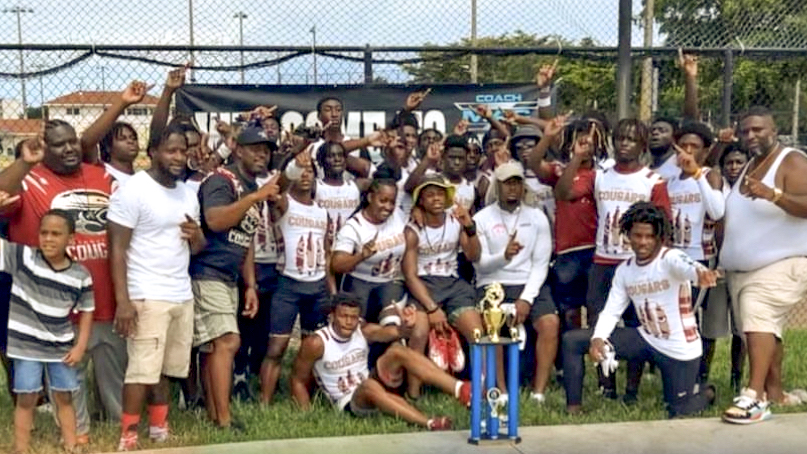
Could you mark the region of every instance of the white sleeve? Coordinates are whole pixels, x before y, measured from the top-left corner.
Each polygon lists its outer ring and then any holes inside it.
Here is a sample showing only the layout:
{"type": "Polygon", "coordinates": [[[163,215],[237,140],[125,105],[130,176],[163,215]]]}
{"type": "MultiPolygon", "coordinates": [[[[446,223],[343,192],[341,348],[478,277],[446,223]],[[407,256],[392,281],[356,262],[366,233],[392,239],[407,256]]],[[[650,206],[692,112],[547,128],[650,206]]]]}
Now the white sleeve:
{"type": "Polygon", "coordinates": [[[108,220],[127,228],[132,229],[136,226],[139,218],[140,199],[136,190],[135,185],[124,185],[113,193],[110,198],[108,214],[107,216],[108,220]]]}
{"type": "Polygon", "coordinates": [[[697,283],[698,279],[697,269],[705,269],[704,266],[690,258],[687,254],[680,250],[674,249],[668,249],[663,257],[663,263],[666,270],[675,278],[679,280],[687,280],[691,282],[697,283]]]}
{"type": "Polygon", "coordinates": [[[599,338],[605,340],[609,338],[620,318],[630,303],[630,299],[627,293],[623,275],[625,269],[624,265],[619,265],[615,273],[611,288],[604,308],[599,315],[592,338],[599,338]]]}
{"type": "Polygon", "coordinates": [[[486,225],[486,221],[482,215],[484,212],[480,212],[475,215],[473,219],[477,224],[478,237],[480,242],[481,250],[480,258],[476,263],[477,272],[484,274],[492,273],[504,267],[508,263],[504,256],[504,250],[500,251],[491,251],[486,235],[490,230],[486,225]]]}
{"type": "Polygon", "coordinates": [[[697,181],[706,211],[710,218],[715,221],[722,219],[725,213],[725,198],[721,190],[715,189],[710,185],[706,176],[707,173],[703,173],[697,181]]]}
{"type": "Polygon", "coordinates": [[[355,222],[347,221],[337,233],[333,249],[334,252],[338,251],[353,254],[359,249],[360,249],[362,245],[355,222]]]}
{"type": "Polygon", "coordinates": [[[527,282],[520,296],[521,299],[533,304],[534,300],[538,295],[547,277],[550,259],[552,251],[552,243],[551,230],[547,219],[541,210],[535,210],[536,215],[535,219],[538,225],[536,231],[537,236],[530,259],[531,267],[527,282]]]}

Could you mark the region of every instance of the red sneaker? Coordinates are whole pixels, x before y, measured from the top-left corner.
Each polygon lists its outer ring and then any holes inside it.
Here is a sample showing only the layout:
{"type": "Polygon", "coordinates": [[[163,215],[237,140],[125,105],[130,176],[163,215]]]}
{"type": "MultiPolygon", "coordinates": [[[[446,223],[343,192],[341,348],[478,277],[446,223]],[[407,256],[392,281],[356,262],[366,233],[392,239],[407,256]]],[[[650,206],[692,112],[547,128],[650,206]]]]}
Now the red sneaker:
{"type": "Polygon", "coordinates": [[[452,329],[450,336],[447,340],[448,345],[449,363],[451,370],[455,373],[460,373],[465,367],[465,357],[459,337],[456,331],[452,329]]]}
{"type": "Polygon", "coordinates": [[[428,430],[433,431],[437,431],[452,430],[452,422],[450,418],[445,416],[430,419],[427,423],[428,430]]]}
{"type": "Polygon", "coordinates": [[[448,354],[447,350],[448,346],[445,340],[442,336],[438,336],[436,330],[431,330],[429,334],[429,340],[428,357],[442,370],[447,371],[449,367],[448,360],[448,354]]]}

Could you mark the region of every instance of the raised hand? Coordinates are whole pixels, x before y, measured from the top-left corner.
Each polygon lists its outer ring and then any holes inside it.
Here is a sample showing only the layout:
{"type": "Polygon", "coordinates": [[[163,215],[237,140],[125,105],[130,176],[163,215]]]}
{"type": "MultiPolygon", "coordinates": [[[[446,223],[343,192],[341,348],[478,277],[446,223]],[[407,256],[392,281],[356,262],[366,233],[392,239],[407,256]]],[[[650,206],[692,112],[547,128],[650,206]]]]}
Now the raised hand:
{"type": "Polygon", "coordinates": [[[418,108],[421,104],[425,98],[431,91],[430,87],[429,89],[422,91],[409,94],[406,100],[405,105],[405,110],[412,111],[418,108]]]}
{"type": "Polygon", "coordinates": [[[551,137],[558,137],[563,131],[567,123],[568,117],[564,115],[559,115],[548,122],[543,131],[544,135],[551,137]]]}
{"type": "Polygon", "coordinates": [[[272,106],[259,106],[254,109],[250,112],[249,119],[256,119],[263,120],[267,118],[273,117],[277,108],[276,104],[272,106]]]}
{"type": "Polygon", "coordinates": [[[275,200],[280,192],[279,181],[280,177],[280,173],[276,173],[262,186],[255,192],[260,200],[264,201],[267,200],[275,200]]]}
{"type": "Polygon", "coordinates": [[[681,67],[686,75],[690,77],[697,77],[698,71],[698,57],[693,55],[688,54],[684,54],[682,49],[678,48],[679,54],[678,62],[681,67]]]}
{"type": "Polygon", "coordinates": [[[369,135],[367,136],[370,146],[378,148],[384,147],[389,141],[389,139],[387,131],[383,129],[378,130],[374,131],[369,135]]]}
{"type": "Polygon", "coordinates": [[[169,71],[166,82],[165,87],[171,90],[175,90],[179,88],[184,85],[186,78],[186,74],[192,62],[188,62],[183,66],[169,71]]]}
{"type": "Polygon", "coordinates": [[[579,156],[584,159],[593,156],[593,139],[590,135],[586,135],[578,138],[578,139],[573,146],[573,153],[575,156],[579,156]]]}
{"type": "Polygon", "coordinates": [[[492,111],[489,105],[485,104],[479,104],[474,107],[475,112],[482,117],[486,119],[490,119],[492,116],[492,111]]]}
{"type": "Polygon", "coordinates": [[[451,214],[463,227],[469,227],[473,224],[473,220],[468,209],[463,206],[459,201],[460,200],[455,199],[451,214]]]}
{"type": "Polygon", "coordinates": [[[20,160],[21,158],[26,164],[35,165],[42,161],[44,157],[45,142],[44,139],[44,133],[41,133],[36,137],[25,141],[21,148],[20,160]]]}
{"type": "Polygon", "coordinates": [[[433,166],[439,163],[442,157],[443,149],[443,142],[435,142],[430,144],[427,150],[425,157],[433,166]]]}
{"type": "Polygon", "coordinates": [[[687,175],[694,175],[699,171],[700,167],[695,159],[694,155],[690,152],[681,148],[677,145],[673,144],[677,157],[677,164],[680,169],[687,175]]]}
{"type": "Polygon", "coordinates": [[[717,136],[720,143],[731,143],[739,141],[735,134],[736,128],[738,123],[735,121],[732,126],[728,128],[724,128],[720,129],[717,136]]]}
{"type": "Polygon", "coordinates": [[[464,119],[462,119],[454,126],[453,130],[453,134],[460,136],[462,136],[467,133],[469,125],[469,124],[468,120],[464,119]]]}
{"type": "Polygon", "coordinates": [[[132,82],[125,88],[121,94],[121,98],[124,103],[128,105],[131,105],[139,103],[143,100],[146,94],[153,86],[149,86],[144,82],[136,80],[132,82]]]}
{"type": "Polygon", "coordinates": [[[519,123],[519,115],[513,110],[508,109],[503,111],[503,119],[502,121],[513,126],[517,126],[519,123]]]}
{"type": "Polygon", "coordinates": [[[557,69],[558,61],[557,57],[551,65],[547,65],[545,64],[540,67],[536,75],[536,84],[540,90],[541,89],[549,87],[553,80],[557,69]]]}

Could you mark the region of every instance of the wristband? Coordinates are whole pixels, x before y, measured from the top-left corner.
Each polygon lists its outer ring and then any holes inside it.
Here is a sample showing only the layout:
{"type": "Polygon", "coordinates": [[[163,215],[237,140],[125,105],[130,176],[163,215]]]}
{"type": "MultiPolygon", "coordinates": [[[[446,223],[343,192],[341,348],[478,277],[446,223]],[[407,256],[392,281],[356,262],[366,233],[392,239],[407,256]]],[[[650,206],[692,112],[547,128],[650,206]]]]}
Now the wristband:
{"type": "Polygon", "coordinates": [[[771,203],[775,204],[782,198],[784,194],[782,190],[778,188],[774,187],[773,189],[774,193],[772,200],[771,198],[771,203]]]}
{"type": "Polygon", "coordinates": [[[537,101],[537,105],[539,108],[544,107],[549,107],[552,105],[552,101],[550,96],[546,96],[548,97],[539,97],[537,101]]]}
{"type": "Polygon", "coordinates": [[[463,226],[463,229],[467,236],[472,237],[476,235],[477,233],[477,227],[475,221],[469,226],[463,226]]]}
{"type": "Polygon", "coordinates": [[[435,305],[435,306],[433,309],[429,310],[426,311],[426,314],[429,315],[436,313],[440,308],[439,305],[435,305]]]}
{"type": "Polygon", "coordinates": [[[284,174],[289,181],[296,181],[301,178],[304,171],[303,169],[296,165],[296,163],[293,159],[286,167],[284,174]]]}
{"type": "Polygon", "coordinates": [[[696,180],[700,179],[700,176],[701,178],[703,172],[701,168],[700,168],[693,174],[693,178],[696,180]]]}

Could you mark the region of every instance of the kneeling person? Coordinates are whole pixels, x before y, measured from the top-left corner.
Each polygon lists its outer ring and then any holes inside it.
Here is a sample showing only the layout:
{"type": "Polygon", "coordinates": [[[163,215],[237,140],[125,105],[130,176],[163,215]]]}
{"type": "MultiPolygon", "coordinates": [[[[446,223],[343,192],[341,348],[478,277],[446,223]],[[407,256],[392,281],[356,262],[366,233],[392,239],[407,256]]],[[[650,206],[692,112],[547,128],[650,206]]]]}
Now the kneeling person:
{"type": "Polygon", "coordinates": [[[584,370],[583,358],[587,350],[594,361],[600,362],[605,371],[609,365],[602,363],[611,349],[617,359],[653,361],[661,371],[665,399],[670,418],[694,414],[704,409],[714,397],[700,391],[698,384],[698,372],[703,348],[692,308],[691,282],[695,280],[701,288],[715,286],[717,273],[690,259],[683,251],[664,247],[663,238],[669,238],[670,222],[662,210],[647,202],[640,202],[631,206],[621,219],[621,232],[627,235],[635,255],[617,267],[606,305],[600,314],[589,345],[589,331],[577,330],[567,333],[563,339],[564,376],[567,395],[567,411],[576,413],[580,408],[584,370]],[[635,307],[641,326],[634,328],[614,328],[631,301],[635,307]]]}
{"type": "Polygon", "coordinates": [[[403,328],[394,325],[382,326],[363,322],[360,317],[361,305],[356,299],[348,295],[339,295],[334,301],[329,324],[303,340],[293,366],[291,385],[293,398],[304,409],[310,408],[309,384],[313,375],[320,386],[335,406],[359,416],[378,410],[432,430],[446,430],[451,428],[451,420],[446,417],[429,418],[407,402],[399,393],[406,373],[455,396],[466,406],[470,404],[471,383],[459,381],[442,371],[425,356],[395,342],[378,360],[376,366],[372,371],[368,370],[369,342],[391,342],[400,338],[402,329],[412,328],[413,316],[403,314],[403,328]]]}

